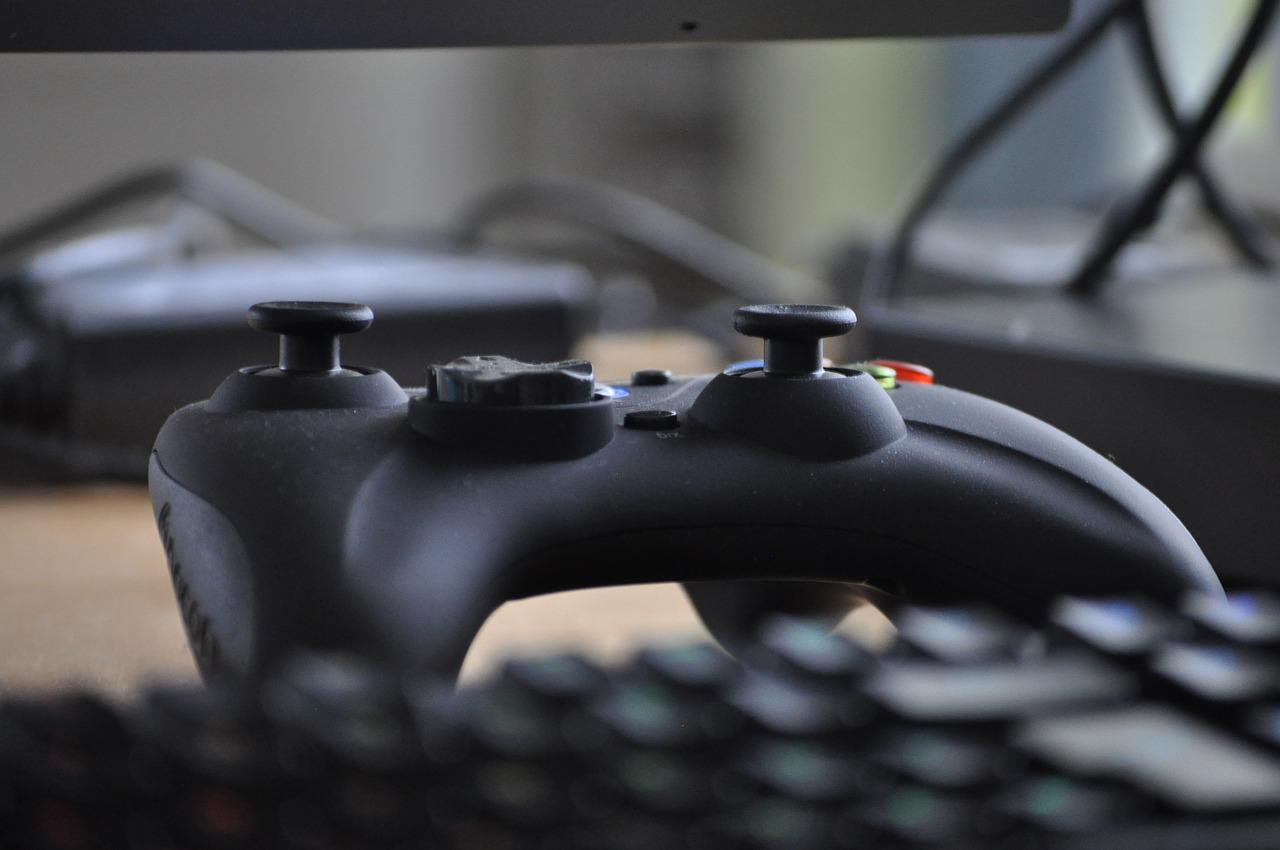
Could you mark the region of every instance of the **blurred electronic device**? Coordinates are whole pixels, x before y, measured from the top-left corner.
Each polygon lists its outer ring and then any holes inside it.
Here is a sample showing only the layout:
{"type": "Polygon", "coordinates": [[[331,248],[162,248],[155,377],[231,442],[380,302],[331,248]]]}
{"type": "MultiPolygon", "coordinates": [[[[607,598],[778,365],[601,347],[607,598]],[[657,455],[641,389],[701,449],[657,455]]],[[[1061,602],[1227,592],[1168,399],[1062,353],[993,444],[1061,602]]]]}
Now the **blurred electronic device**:
{"type": "Polygon", "coordinates": [[[565,357],[595,317],[595,286],[582,267],[493,251],[353,235],[313,217],[227,170],[203,163],[130,177],[0,239],[0,255],[9,258],[0,285],[0,456],[6,479],[145,478],[147,457],[159,425],[178,407],[206,396],[235,366],[275,359],[268,346],[245,345],[244,304],[263,298],[302,301],[358,296],[378,306],[384,322],[354,344],[360,356],[381,363],[402,382],[421,384],[428,363],[482,339],[482,348],[510,350],[535,360],[565,357]],[[130,203],[159,197],[178,206],[160,224],[87,227],[130,203]]]}
{"type": "Polygon", "coordinates": [[[181,3],[129,0],[86,4],[77,0],[10,0],[0,7],[0,52],[401,48],[457,46],[686,42],[872,37],[930,36],[1054,30],[1066,21],[1071,0],[767,0],[745,4],[739,0],[541,0],[515,3],[502,0],[366,0],[358,4],[348,0],[185,0],[181,3]]]}
{"type": "Polygon", "coordinates": [[[1227,577],[1275,579],[1280,543],[1272,520],[1280,503],[1280,295],[1276,242],[1260,214],[1233,200],[1204,158],[1204,146],[1275,21],[1278,2],[1256,2],[1201,106],[1185,116],[1176,108],[1145,3],[1118,0],[1100,5],[947,151],[890,239],[856,241],[838,260],[833,276],[842,297],[859,305],[864,324],[860,355],[884,353],[946,366],[945,381],[1017,407],[1062,428],[1114,460],[1168,503],[1192,531],[1215,567],[1227,577]],[[1082,210],[1015,210],[947,215],[936,210],[945,193],[1005,129],[1108,34],[1119,27],[1131,39],[1145,92],[1171,140],[1168,148],[1134,189],[1097,216],[1082,210]],[[1170,214],[1172,188],[1184,183],[1204,214],[1192,220],[1170,214]]]}
{"type": "Polygon", "coordinates": [[[221,683],[154,688],[130,703],[77,692],[0,702],[0,841],[7,847],[252,848],[440,848],[444,850],[642,850],[678,848],[741,850],[1155,850],[1274,850],[1280,830],[1280,712],[1274,699],[1280,640],[1280,597],[1263,592],[1189,597],[1174,606],[1131,599],[1060,599],[1046,618],[1031,625],[978,606],[902,608],[895,617],[902,627],[889,647],[870,647],[797,620],[771,619],[753,642],[745,669],[706,643],[655,646],[608,668],[571,654],[512,660],[491,679],[455,690],[448,680],[383,668],[352,656],[301,655],[249,689],[221,683]]]}

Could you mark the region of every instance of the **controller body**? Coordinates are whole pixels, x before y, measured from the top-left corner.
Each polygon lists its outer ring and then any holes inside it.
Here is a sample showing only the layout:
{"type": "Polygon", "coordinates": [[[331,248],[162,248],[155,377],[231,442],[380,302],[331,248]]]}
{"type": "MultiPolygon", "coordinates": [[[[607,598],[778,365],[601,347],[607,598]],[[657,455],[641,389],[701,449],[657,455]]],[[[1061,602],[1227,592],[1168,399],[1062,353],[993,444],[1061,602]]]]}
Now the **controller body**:
{"type": "Polygon", "coordinates": [[[639,372],[631,384],[591,386],[585,401],[562,396],[583,374],[577,365],[550,364],[534,382],[502,358],[471,358],[429,371],[427,388],[404,390],[377,370],[338,367],[299,369],[259,367],[234,373],[211,399],[175,412],[158,437],[150,468],[152,498],[189,638],[203,672],[257,675],[297,648],[345,649],[386,657],[411,668],[456,671],[483,621],[506,600],[566,589],[653,582],[804,581],[891,586],[913,600],[983,599],[1015,613],[1036,614],[1054,596],[1139,594],[1171,599],[1189,590],[1221,592],[1217,579],[1189,533],[1160,501],[1111,462],[1051,426],[994,402],[942,386],[878,380],[866,371],[804,366],[804,344],[769,340],[774,360],[792,371],[744,368],[698,378],[639,372]]]}

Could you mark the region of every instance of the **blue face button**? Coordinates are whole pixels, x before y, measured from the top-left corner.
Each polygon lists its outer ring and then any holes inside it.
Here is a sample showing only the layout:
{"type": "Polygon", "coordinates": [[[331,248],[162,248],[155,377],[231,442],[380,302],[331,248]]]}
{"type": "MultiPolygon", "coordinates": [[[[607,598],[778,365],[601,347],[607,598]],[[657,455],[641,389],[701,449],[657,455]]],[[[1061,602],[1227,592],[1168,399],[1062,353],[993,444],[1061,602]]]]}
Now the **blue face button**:
{"type": "Polygon", "coordinates": [[[630,391],[622,387],[607,385],[597,385],[595,388],[596,395],[604,398],[619,399],[629,397],[630,391]]]}
{"type": "Polygon", "coordinates": [[[764,365],[763,359],[755,359],[753,360],[745,360],[730,364],[725,371],[737,371],[755,369],[763,369],[764,365]]]}
{"type": "Polygon", "coordinates": [[[1234,613],[1243,616],[1254,615],[1260,610],[1259,599],[1255,594],[1249,593],[1231,593],[1227,598],[1228,604],[1234,613]]]}
{"type": "Polygon", "coordinates": [[[1119,599],[1103,600],[1099,607],[1117,620],[1129,623],[1136,623],[1140,621],[1142,613],[1136,604],[1130,601],[1119,599]]]}

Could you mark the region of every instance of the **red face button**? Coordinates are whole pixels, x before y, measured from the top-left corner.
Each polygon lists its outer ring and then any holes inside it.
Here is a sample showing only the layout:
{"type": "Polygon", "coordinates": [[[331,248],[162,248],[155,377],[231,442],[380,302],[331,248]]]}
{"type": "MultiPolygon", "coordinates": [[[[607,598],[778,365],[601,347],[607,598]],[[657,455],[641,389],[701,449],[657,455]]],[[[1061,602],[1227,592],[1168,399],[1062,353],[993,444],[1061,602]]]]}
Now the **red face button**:
{"type": "Polygon", "coordinates": [[[876,359],[871,361],[874,364],[894,369],[897,374],[897,381],[907,383],[934,384],[934,371],[924,366],[900,361],[884,359],[876,359]]]}

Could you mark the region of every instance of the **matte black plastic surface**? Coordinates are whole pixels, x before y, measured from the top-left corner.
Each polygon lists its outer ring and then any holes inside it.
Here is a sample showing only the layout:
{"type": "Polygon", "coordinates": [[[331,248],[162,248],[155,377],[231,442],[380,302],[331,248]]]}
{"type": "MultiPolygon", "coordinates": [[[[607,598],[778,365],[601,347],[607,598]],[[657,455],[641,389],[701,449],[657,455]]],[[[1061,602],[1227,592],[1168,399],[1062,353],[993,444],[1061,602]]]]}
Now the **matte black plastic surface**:
{"type": "Polygon", "coordinates": [[[292,648],[315,646],[365,650],[407,666],[454,671],[486,616],[507,599],[566,589],[658,581],[791,580],[851,583],[872,580],[919,600],[982,598],[1016,612],[1036,615],[1053,596],[1142,594],[1169,601],[1189,589],[1220,592],[1217,579],[1193,539],[1166,506],[1112,463],[1044,423],[997,403],[941,386],[905,385],[888,391],[864,374],[831,372],[812,378],[776,378],[749,371],[714,377],[676,378],[664,386],[629,386],[629,396],[602,401],[612,415],[612,440],[583,456],[549,461],[513,455],[497,443],[462,446],[433,439],[409,426],[409,407],[422,404],[420,391],[410,391],[410,406],[217,411],[202,402],[175,413],[160,434],[152,467],[154,503],[208,633],[239,635],[249,654],[222,652],[222,671],[254,674],[292,648]],[[220,545],[244,553],[252,604],[230,604],[230,594],[203,593],[196,572],[225,569],[205,552],[218,528],[233,538],[220,545]],[[653,432],[622,427],[628,411],[674,410],[681,427],[653,432]],[[188,541],[187,503],[226,518],[188,541]]]}
{"type": "Polygon", "coordinates": [[[737,331],[747,336],[769,339],[815,340],[847,334],[856,325],[856,316],[850,308],[841,306],[819,305],[768,304],[747,306],[736,310],[734,318],[734,326],[737,331]]]}
{"type": "Polygon", "coordinates": [[[428,388],[435,398],[443,403],[475,405],[513,405],[576,404],[590,401],[596,388],[592,363],[581,359],[549,363],[528,363],[497,355],[459,357],[446,365],[432,365],[428,377],[428,388]]]}
{"type": "Polygon", "coordinates": [[[362,409],[404,405],[408,398],[391,377],[379,370],[358,367],[339,371],[335,374],[286,373],[274,367],[260,366],[240,370],[223,381],[206,405],[210,412],[238,412],[249,410],[317,409],[322,408],[362,409]]]}
{"type": "MultiPolygon", "coordinates": [[[[863,309],[858,356],[893,355],[931,365],[945,383],[1014,406],[1063,429],[1119,465],[1170,506],[1191,531],[1221,577],[1238,581],[1274,581],[1280,574],[1280,539],[1273,520],[1280,508],[1280,286],[1280,279],[1242,270],[1206,271],[1203,259],[1177,270],[1164,267],[1171,260],[1157,253],[1155,272],[1115,279],[1095,300],[980,288],[982,275],[954,259],[949,266],[932,260],[908,281],[930,293],[897,299],[890,305],[863,309]]],[[[835,271],[837,286],[849,293],[864,276],[868,249],[854,246],[835,271]]]]}
{"type": "Polygon", "coordinates": [[[1052,30],[1066,22],[1070,0],[752,0],[393,0],[8,0],[0,6],[0,52],[63,51],[261,50],[718,41],[948,35],[1052,30]]]}

